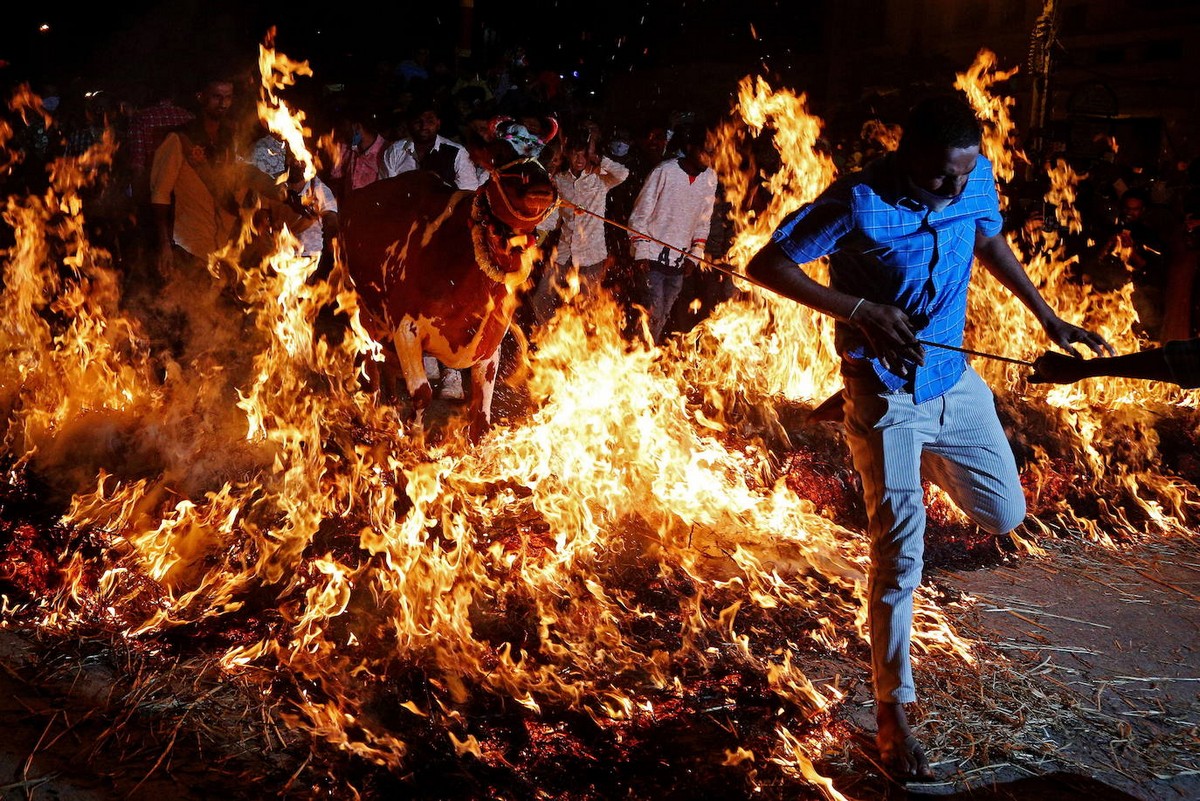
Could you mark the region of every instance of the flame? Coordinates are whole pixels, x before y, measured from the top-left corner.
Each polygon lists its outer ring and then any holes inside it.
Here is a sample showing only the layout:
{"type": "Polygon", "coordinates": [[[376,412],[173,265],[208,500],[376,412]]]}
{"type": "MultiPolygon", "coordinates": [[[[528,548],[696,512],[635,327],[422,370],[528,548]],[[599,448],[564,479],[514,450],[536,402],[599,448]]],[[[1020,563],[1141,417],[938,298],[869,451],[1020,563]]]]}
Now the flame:
{"type": "Polygon", "coordinates": [[[286,143],[293,157],[303,165],[305,181],[310,180],[317,174],[317,166],[306,142],[313,132],[303,124],[306,116],[302,110],[292,109],[278,96],[281,91],[295,84],[298,76],[309,76],[313,74],[308,62],[295,62],[274,49],[275,28],[271,28],[259,50],[259,67],[262,89],[257,105],[259,117],[266,127],[286,143]]]}
{"type": "MultiPolygon", "coordinates": [[[[1028,385],[1016,367],[996,362],[981,362],[976,365],[988,383],[1032,404],[1014,408],[1013,428],[1050,425],[1059,434],[1059,449],[1076,457],[1075,469],[1096,497],[1120,497],[1138,508],[1151,526],[1165,533],[1176,529],[1187,520],[1180,483],[1159,471],[1158,437],[1153,426],[1157,417],[1175,407],[1192,407],[1195,403],[1175,385],[1118,378],[1100,378],[1045,388],[1028,385]],[[1035,422],[1034,407],[1049,410],[1051,421],[1035,422]]],[[[1033,282],[1061,318],[1101,334],[1120,354],[1140,350],[1144,345],[1136,332],[1137,315],[1132,302],[1132,283],[1105,294],[1074,275],[1077,256],[1069,255],[1057,232],[1041,230],[1025,269],[1033,282]]],[[[980,269],[973,280],[968,312],[967,347],[1032,361],[1050,345],[1031,314],[990,275],[980,269]]],[[[1017,136],[1007,111],[1012,101],[992,99],[988,89],[1014,72],[995,72],[995,56],[983,49],[970,71],[959,74],[956,87],[962,89],[985,124],[985,154],[1007,151],[1017,136]]],[[[1045,196],[1061,226],[1075,233],[1083,228],[1074,202],[1078,175],[1060,159],[1049,169],[1050,187],[1045,196]]],[[[1116,506],[1101,502],[1098,520],[1081,519],[1063,501],[1055,511],[1065,524],[1109,545],[1112,541],[1105,528],[1135,534],[1136,528],[1116,506]]],[[[1001,183],[1011,177],[1012,171],[996,169],[1001,183]]]]}
{"type": "MultiPolygon", "coordinates": [[[[742,80],[733,114],[716,132],[717,153],[713,163],[734,211],[736,235],[725,260],[740,272],[787,214],[811,200],[832,181],[836,171],[830,156],[818,148],[822,121],[807,110],[807,97],[784,90],[774,91],[762,77],[742,80]],[[767,176],[760,165],[744,154],[754,152],[747,144],[758,137],[768,137],[781,162],[775,172],[767,176]],[[756,206],[758,198],[764,195],[770,200],[760,211],[756,206]]],[[[723,305],[681,348],[689,353],[689,384],[707,389],[710,403],[719,411],[732,411],[732,405],[743,401],[761,407],[770,397],[809,400],[829,394],[839,386],[832,319],[770,293],[748,292],[743,299],[723,305]]],[[[814,266],[813,278],[828,279],[824,264],[814,266]]]]}
{"type": "Polygon", "coordinates": [[[1054,165],[1049,168],[1050,187],[1045,195],[1045,201],[1054,207],[1056,220],[1061,227],[1074,234],[1082,232],[1083,224],[1081,215],[1075,204],[1076,197],[1075,190],[1081,178],[1065,159],[1057,159],[1054,165]]]}
{"type": "Polygon", "coordinates": [[[862,140],[875,143],[885,152],[891,152],[898,149],[903,128],[897,124],[890,124],[877,120],[869,120],[863,124],[860,134],[862,140]]]}
{"type": "MultiPolygon", "coordinates": [[[[1011,181],[1015,173],[1016,160],[1028,161],[1017,145],[1014,125],[1010,111],[1015,102],[1013,98],[992,94],[991,90],[995,85],[1009,80],[1018,70],[1017,66],[1005,71],[997,70],[997,56],[986,48],[979,51],[973,64],[964,72],[957,74],[954,87],[964,92],[983,125],[984,133],[981,151],[991,162],[997,179],[1002,182],[1011,181]]],[[[1002,195],[1002,209],[1007,199],[1002,195]]]]}
{"type": "MultiPolygon", "coordinates": [[[[342,264],[323,279],[286,228],[264,245],[253,225],[200,276],[176,276],[163,295],[200,327],[200,335],[172,350],[154,339],[146,310],[123,304],[112,256],[87,241],[78,192],[112,151],[108,137],[84,156],[56,163],[44,196],[8,199],[4,214],[17,243],[5,256],[0,308],[6,453],[12,482],[27,471],[50,478],[67,500],[62,522],[87,538],[56,565],[60,587],[33,602],[39,626],[66,633],[101,622],[117,627],[130,643],[150,642],[175,630],[236,629],[217,657],[229,674],[289,676],[289,723],[359,758],[401,771],[410,755],[404,720],[417,720],[452,752],[495,767],[509,764],[475,711],[495,697],[523,709],[530,727],[568,711],[587,715],[606,732],[650,721],[665,705],[694,703],[687,680],[720,667],[755,681],[794,722],[778,725],[757,774],[769,764],[833,799],[844,798],[813,764],[834,742],[825,723],[845,695],[838,682],[817,682],[805,673],[807,657],[865,648],[866,541],[792,490],[760,433],[783,434],[777,404],[821,398],[839,388],[830,320],[748,285],[693,331],[662,348],[633,347],[620,336],[620,313],[610,298],[576,299],[540,332],[527,367],[528,413],[471,447],[455,431],[431,445],[360,379],[382,348],[366,334],[342,264]],[[313,326],[328,312],[344,322],[335,337],[313,326]],[[386,692],[392,716],[378,713],[386,692]]],[[[1182,521],[1195,488],[1158,473],[1152,409],[1185,403],[1181,393],[1143,383],[1104,379],[1050,390],[1027,386],[1013,368],[979,365],[1022,431],[1043,431],[1057,452],[1031,461],[1025,476],[1047,502],[1042,517],[1103,537],[1133,528],[1124,499],[1164,533],[1182,521]],[[1050,492],[1052,458],[1068,461],[1102,502],[1089,517],[1050,492]]],[[[727,260],[740,269],[786,214],[816,196],[836,174],[804,97],[746,77],[728,121],[714,133],[715,165],[735,210],[736,238],[727,260]],[[766,141],[780,156],[771,172],[755,161],[751,142],[766,141]]],[[[1030,275],[1067,319],[1099,329],[1122,350],[1136,347],[1128,291],[1105,297],[1069,276],[1061,243],[1045,238],[1029,265],[1030,275]]],[[[1028,315],[991,277],[981,274],[971,296],[969,346],[1031,359],[1047,345],[1028,315]]],[[[260,51],[263,118],[312,169],[303,118],[274,94],[308,69],[274,52],[269,41],[260,51]]],[[[914,637],[919,658],[974,658],[931,597],[921,591],[914,637]]],[[[1003,102],[986,94],[995,79],[991,64],[960,75],[979,109],[991,109],[998,144],[1013,141],[1003,102]]],[[[1064,169],[1047,199],[1068,214],[1073,176],[1064,169]]],[[[754,749],[739,746],[717,757],[732,767],[755,762],[754,749]]],[[[5,597],[3,615],[25,613],[5,597]]]]}

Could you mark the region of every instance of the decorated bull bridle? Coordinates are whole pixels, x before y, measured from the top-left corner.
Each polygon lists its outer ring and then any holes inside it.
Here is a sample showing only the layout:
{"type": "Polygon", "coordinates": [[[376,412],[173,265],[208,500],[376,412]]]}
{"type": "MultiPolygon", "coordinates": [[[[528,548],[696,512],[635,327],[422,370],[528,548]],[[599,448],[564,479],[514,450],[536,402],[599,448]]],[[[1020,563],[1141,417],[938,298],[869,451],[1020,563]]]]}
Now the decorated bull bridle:
{"type": "Polygon", "coordinates": [[[490,140],[503,140],[509,143],[518,154],[523,157],[537,157],[545,145],[557,135],[559,128],[558,120],[552,116],[546,118],[550,129],[544,137],[537,136],[508,116],[498,116],[489,121],[488,128],[490,140]]]}
{"type": "Polygon", "coordinates": [[[548,171],[539,159],[542,148],[558,134],[559,126],[556,118],[548,117],[549,130],[544,137],[539,137],[531,133],[525,126],[518,124],[510,117],[501,116],[493,119],[489,124],[489,131],[493,140],[502,140],[508,142],[518,154],[517,158],[498,167],[489,167],[488,171],[491,177],[491,182],[499,189],[497,193],[509,214],[520,221],[535,224],[545,217],[548,211],[538,215],[526,216],[516,211],[504,190],[501,178],[505,171],[530,163],[536,165],[546,177],[551,187],[555,186],[548,171]]]}
{"type": "Polygon", "coordinates": [[[520,257],[537,242],[532,232],[519,236],[492,207],[495,198],[499,200],[504,215],[519,222],[534,225],[544,219],[555,207],[557,200],[557,190],[547,168],[538,158],[542,147],[555,136],[558,130],[557,121],[550,117],[550,132],[543,138],[534,137],[524,126],[511,124],[504,133],[500,132],[504,123],[512,123],[511,118],[500,117],[492,121],[490,128],[493,138],[505,140],[518,152],[518,157],[497,167],[489,167],[490,179],[474,193],[470,214],[472,238],[477,264],[488,277],[499,283],[504,283],[515,289],[525,282],[533,265],[520,257]],[[504,188],[502,179],[506,173],[528,164],[534,164],[545,176],[549,187],[555,194],[555,202],[550,203],[542,213],[530,215],[523,214],[515,207],[504,188]],[[518,264],[507,269],[500,261],[512,262],[514,255],[518,264]]]}
{"type": "Polygon", "coordinates": [[[513,206],[507,194],[504,190],[501,178],[504,171],[512,168],[531,163],[535,165],[549,178],[549,172],[543,164],[536,157],[522,157],[489,171],[492,177],[490,183],[497,188],[495,193],[503,202],[505,210],[514,218],[523,222],[536,224],[542,220],[553,206],[553,204],[543,213],[531,215],[523,215],[513,206]]]}

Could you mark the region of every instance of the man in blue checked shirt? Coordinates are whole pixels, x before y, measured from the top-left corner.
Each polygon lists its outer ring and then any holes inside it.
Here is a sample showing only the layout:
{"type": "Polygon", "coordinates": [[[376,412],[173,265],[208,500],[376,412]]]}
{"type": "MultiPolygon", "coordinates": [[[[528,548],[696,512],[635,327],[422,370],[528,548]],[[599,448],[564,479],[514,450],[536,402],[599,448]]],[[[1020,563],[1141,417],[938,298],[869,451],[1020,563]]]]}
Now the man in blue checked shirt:
{"type": "Polygon", "coordinates": [[[943,488],[977,525],[994,534],[1006,533],[1024,521],[1025,501],[1012,451],[997,415],[992,392],[957,350],[922,347],[919,341],[962,347],[970,274],[975,257],[1033,313],[1052,341],[1072,353],[1077,342],[1098,353],[1115,351],[1099,336],[1062,320],[1038,293],[1004,237],[992,164],[980,154],[981,128],[970,106],[958,95],[928,99],[912,109],[897,151],[834,183],[814,201],[790,214],[748,264],[748,276],[781,294],[837,318],[835,341],[842,360],[845,432],[855,467],[862,481],[871,547],[868,612],[878,729],[876,740],[885,768],[898,779],[932,780],[931,765],[908,723],[904,705],[916,700],[909,659],[913,593],[921,578],[925,521],[923,475],[943,488]],[[798,267],[829,256],[830,285],[819,284],[798,267]]]}

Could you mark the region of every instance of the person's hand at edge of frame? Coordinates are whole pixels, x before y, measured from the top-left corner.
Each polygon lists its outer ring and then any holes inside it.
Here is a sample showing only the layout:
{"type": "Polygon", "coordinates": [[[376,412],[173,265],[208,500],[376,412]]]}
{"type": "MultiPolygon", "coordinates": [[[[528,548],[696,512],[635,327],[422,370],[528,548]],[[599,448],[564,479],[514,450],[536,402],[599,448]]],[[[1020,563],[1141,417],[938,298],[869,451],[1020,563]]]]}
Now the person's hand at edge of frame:
{"type": "Polygon", "coordinates": [[[1034,360],[1032,371],[1027,379],[1030,384],[1069,384],[1090,376],[1088,361],[1077,353],[1067,354],[1054,351],[1047,351],[1034,360]]]}

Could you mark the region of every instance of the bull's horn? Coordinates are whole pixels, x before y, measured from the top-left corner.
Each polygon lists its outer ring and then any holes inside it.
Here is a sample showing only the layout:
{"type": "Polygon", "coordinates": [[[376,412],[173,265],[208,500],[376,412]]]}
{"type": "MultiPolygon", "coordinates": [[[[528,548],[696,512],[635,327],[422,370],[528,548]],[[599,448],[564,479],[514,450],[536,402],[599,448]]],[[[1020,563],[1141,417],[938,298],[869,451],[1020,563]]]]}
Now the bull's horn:
{"type": "Polygon", "coordinates": [[[490,138],[494,140],[499,137],[499,127],[505,123],[509,123],[514,121],[512,117],[508,116],[496,116],[490,120],[488,128],[490,138]]]}
{"type": "Polygon", "coordinates": [[[544,145],[554,138],[559,130],[559,122],[555,116],[550,116],[547,118],[549,125],[549,130],[547,134],[539,139],[539,142],[544,145]]]}

